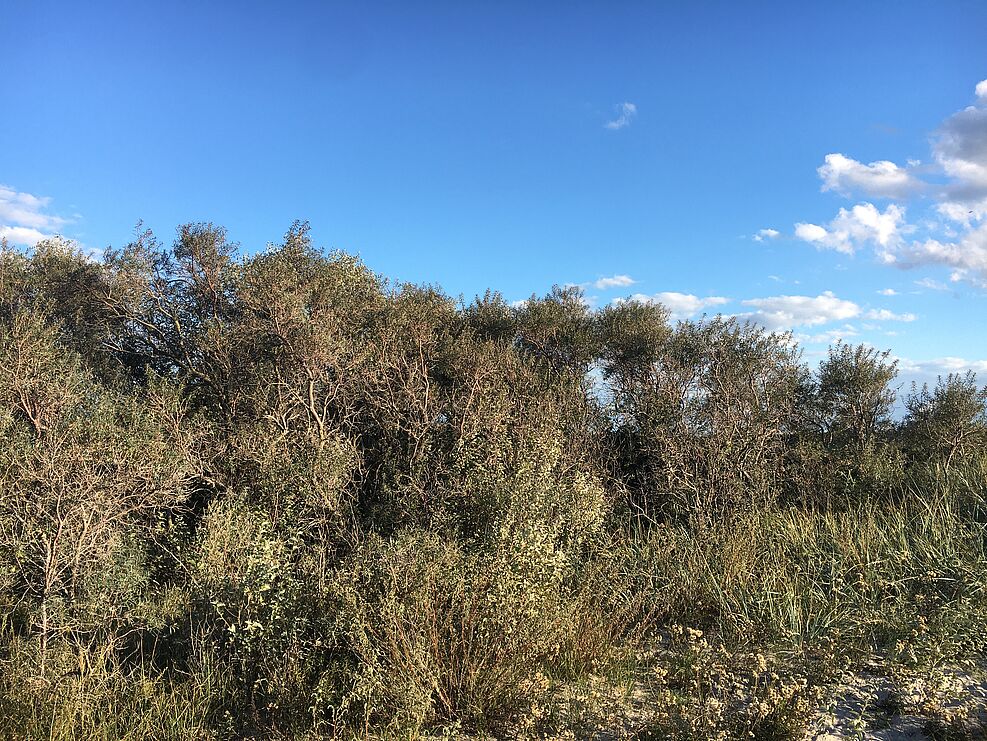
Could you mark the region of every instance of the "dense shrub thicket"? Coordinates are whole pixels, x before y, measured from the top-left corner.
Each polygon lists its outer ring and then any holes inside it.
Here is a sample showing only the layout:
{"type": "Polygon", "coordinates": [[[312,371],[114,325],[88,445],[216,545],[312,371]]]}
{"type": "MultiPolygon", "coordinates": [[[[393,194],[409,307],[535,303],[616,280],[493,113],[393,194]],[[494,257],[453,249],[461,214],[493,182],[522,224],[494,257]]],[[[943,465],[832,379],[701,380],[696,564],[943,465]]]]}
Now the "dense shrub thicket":
{"type": "Polygon", "coordinates": [[[557,688],[632,659],[648,641],[680,623],[714,632],[735,646],[758,642],[832,654],[886,650],[947,660],[985,646],[984,491],[987,468],[987,392],[968,374],[903,394],[904,418],[896,420],[895,364],[886,352],[840,344],[813,370],[789,337],[728,318],[672,324],[661,306],[630,303],[590,311],[576,289],[558,289],[513,308],[493,292],[466,305],[429,286],[389,284],[350,255],[318,251],[300,223],[278,245],[246,258],[220,227],[184,225],[170,248],[146,232],[97,263],[59,239],[41,243],[30,253],[0,251],[0,732],[24,737],[177,738],[411,736],[436,730],[519,735],[565,724],[551,709],[557,688]]]}

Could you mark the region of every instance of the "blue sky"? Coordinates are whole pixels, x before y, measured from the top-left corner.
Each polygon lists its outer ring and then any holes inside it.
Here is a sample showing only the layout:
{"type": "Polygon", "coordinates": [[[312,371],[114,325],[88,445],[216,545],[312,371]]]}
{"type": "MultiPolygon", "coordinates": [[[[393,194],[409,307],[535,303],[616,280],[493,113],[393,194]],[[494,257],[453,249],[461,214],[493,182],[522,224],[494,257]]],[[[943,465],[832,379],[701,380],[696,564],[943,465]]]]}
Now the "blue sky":
{"type": "Polygon", "coordinates": [[[396,279],[432,283],[468,297],[494,287],[513,302],[563,283],[581,284],[597,307],[619,299],[662,300],[682,318],[723,311],[796,332],[812,358],[836,337],[892,349],[912,376],[970,368],[987,371],[987,82],[987,11],[984,2],[608,3],[61,2],[0,0],[0,95],[0,234],[23,246],[57,231],[94,250],[128,242],[139,219],[169,241],[179,223],[204,220],[224,225],[247,253],[279,239],[295,219],[308,219],[319,244],[358,253],[372,269],[396,279]]]}

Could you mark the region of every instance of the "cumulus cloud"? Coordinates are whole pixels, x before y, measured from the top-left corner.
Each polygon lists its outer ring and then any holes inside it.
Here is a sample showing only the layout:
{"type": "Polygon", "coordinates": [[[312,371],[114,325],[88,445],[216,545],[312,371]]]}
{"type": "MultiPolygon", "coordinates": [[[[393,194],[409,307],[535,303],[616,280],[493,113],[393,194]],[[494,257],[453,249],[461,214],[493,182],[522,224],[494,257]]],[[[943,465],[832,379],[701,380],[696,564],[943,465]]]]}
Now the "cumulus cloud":
{"type": "Polygon", "coordinates": [[[623,102],[617,106],[617,112],[618,114],[616,118],[605,123],[604,128],[611,130],[619,130],[628,126],[637,115],[637,107],[634,103],[628,102],[623,102]]]}
{"type": "Polygon", "coordinates": [[[974,200],[969,202],[951,201],[945,201],[936,205],[936,212],[948,220],[962,225],[969,228],[971,224],[987,216],[987,197],[981,201],[974,200]]]}
{"type": "Polygon", "coordinates": [[[987,107],[970,106],[954,114],[941,125],[934,138],[933,154],[945,173],[956,180],[950,187],[951,192],[976,198],[987,195],[987,107]]]}
{"type": "Polygon", "coordinates": [[[950,228],[931,234],[926,239],[902,246],[885,257],[885,262],[904,268],[920,266],[943,266],[952,268],[952,281],[965,281],[982,288],[987,288],[987,225],[981,223],[987,216],[987,80],[979,82],[975,89],[978,104],[969,106],[946,119],[933,136],[933,157],[947,179],[936,206],[937,213],[961,227],[960,235],[950,228]]]}
{"type": "MultiPolygon", "coordinates": [[[[987,214],[987,107],[969,106],[946,120],[935,134],[933,141],[933,152],[935,159],[949,180],[943,189],[937,209],[940,214],[953,221],[968,226],[972,222],[982,220],[987,214]]],[[[987,104],[987,98],[981,97],[981,102],[987,104]]]]}
{"type": "Polygon", "coordinates": [[[0,238],[4,238],[11,244],[31,247],[41,240],[49,237],[67,223],[68,219],[46,212],[52,199],[18,191],[11,187],[0,184],[0,238]]]}
{"type": "Polygon", "coordinates": [[[700,297],[695,295],[676,292],[660,292],[652,295],[640,294],[634,294],[625,299],[616,299],[614,303],[621,303],[627,301],[633,301],[643,303],[657,303],[663,305],[669,310],[672,319],[678,320],[691,318],[703,310],[728,303],[730,299],[719,296],[700,297]]]}
{"type": "Polygon", "coordinates": [[[902,268],[909,268],[926,265],[946,266],[954,269],[950,279],[954,281],[964,280],[983,288],[987,288],[987,224],[967,232],[955,241],[942,241],[934,239],[913,242],[888,251],[883,255],[884,261],[902,268]]]}
{"type": "Polygon", "coordinates": [[[921,181],[912,176],[906,168],[902,168],[890,161],[883,160],[865,164],[839,153],[832,153],[825,156],[824,164],[816,170],[823,182],[822,191],[835,191],[848,196],[857,193],[879,198],[902,198],[918,190],[922,185],[921,181]]]}
{"type": "Polygon", "coordinates": [[[592,288],[603,291],[630,286],[638,282],[628,275],[622,274],[616,274],[614,275],[601,277],[594,281],[587,281],[579,283],[566,283],[565,287],[570,288],[574,287],[585,291],[592,288]]]}
{"type": "Polygon", "coordinates": [[[810,223],[797,223],[795,226],[795,233],[796,237],[808,242],[823,242],[827,237],[828,233],[826,229],[818,225],[810,223]]]}
{"type": "Polygon", "coordinates": [[[753,239],[756,241],[761,242],[766,240],[775,239],[780,236],[780,232],[772,228],[763,228],[753,235],[753,239]]]}
{"type": "Polygon", "coordinates": [[[829,290],[817,296],[786,295],[744,300],[743,304],[754,308],[754,311],[738,315],[739,317],[758,323],[771,330],[782,330],[805,326],[816,326],[835,321],[844,321],[858,316],[861,312],[860,307],[854,302],[838,298],[829,290]]]}
{"type": "Polygon", "coordinates": [[[885,296],[895,296],[900,294],[894,289],[890,288],[885,288],[887,289],[882,289],[877,291],[878,294],[885,296]]]}
{"type": "Polygon", "coordinates": [[[626,287],[634,284],[636,281],[629,276],[620,274],[601,278],[593,283],[594,287],[600,290],[606,290],[619,287],[626,287]]]}
{"type": "Polygon", "coordinates": [[[883,251],[895,245],[900,239],[903,232],[909,230],[905,220],[905,209],[895,204],[889,204],[882,213],[874,204],[864,202],[856,205],[849,210],[842,208],[834,219],[826,227],[811,223],[799,223],[795,225],[795,236],[821,249],[829,249],[846,254],[853,254],[862,246],[869,243],[883,251]]]}
{"type": "Polygon", "coordinates": [[[0,226],[0,239],[4,239],[10,244],[32,247],[42,240],[48,238],[53,235],[43,233],[36,229],[27,227],[13,226],[0,226]]]}
{"type": "Polygon", "coordinates": [[[870,202],[861,202],[851,208],[842,208],[830,223],[798,222],[793,229],[797,238],[818,248],[851,255],[866,247],[871,248],[880,263],[901,268],[931,267],[950,268],[952,282],[962,281],[987,290],[987,107],[987,79],[975,85],[975,102],[945,119],[931,137],[931,161],[925,165],[909,157],[906,167],[887,160],[878,160],[866,164],[841,153],[829,153],[817,171],[822,181],[822,190],[849,196],[858,195],[896,199],[882,210],[870,202]],[[932,199],[925,202],[930,213],[914,223],[907,223],[904,201],[920,193],[932,199]]]}

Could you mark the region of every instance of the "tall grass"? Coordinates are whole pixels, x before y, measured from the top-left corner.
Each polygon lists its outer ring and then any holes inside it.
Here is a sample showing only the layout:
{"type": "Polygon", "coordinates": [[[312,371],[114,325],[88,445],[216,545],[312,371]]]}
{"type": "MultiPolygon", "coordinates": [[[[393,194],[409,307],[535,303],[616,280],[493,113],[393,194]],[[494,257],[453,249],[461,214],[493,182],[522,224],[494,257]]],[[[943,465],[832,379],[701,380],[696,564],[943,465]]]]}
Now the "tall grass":
{"type": "MultiPolygon", "coordinates": [[[[722,528],[697,532],[673,529],[649,534],[646,538],[672,543],[679,557],[668,559],[661,570],[668,582],[669,615],[713,625],[735,641],[776,640],[795,647],[836,640],[842,650],[856,652],[903,650],[898,644],[922,642],[925,659],[945,660],[975,646],[983,637],[987,559],[984,524],[957,512],[955,502],[949,495],[925,496],[913,490],[897,503],[866,502],[841,512],[775,508],[737,516],[722,528]]],[[[649,543],[651,553],[663,546],[649,543]]]]}
{"type": "Polygon", "coordinates": [[[552,704],[553,688],[622,666],[627,671],[627,657],[678,624],[694,627],[736,651],[771,650],[798,660],[845,667],[878,656],[903,666],[932,668],[975,656],[987,645],[987,538],[980,503],[943,493],[912,491],[894,502],[872,500],[840,512],[777,507],[740,514],[716,527],[663,523],[626,529],[577,572],[549,576],[539,585],[497,557],[477,558],[430,536],[409,538],[397,545],[370,542],[335,578],[337,626],[335,657],[314,688],[292,708],[248,718],[229,715],[255,712],[229,698],[240,690],[225,661],[211,662],[203,651],[181,671],[155,672],[148,666],[127,668],[109,654],[78,670],[76,656],[49,657],[49,663],[66,667],[63,676],[41,679],[37,672],[37,644],[26,636],[7,636],[0,691],[0,726],[13,738],[165,739],[250,736],[253,728],[292,737],[306,727],[339,737],[362,733],[415,734],[427,728],[455,727],[461,732],[517,733],[552,704]]]}

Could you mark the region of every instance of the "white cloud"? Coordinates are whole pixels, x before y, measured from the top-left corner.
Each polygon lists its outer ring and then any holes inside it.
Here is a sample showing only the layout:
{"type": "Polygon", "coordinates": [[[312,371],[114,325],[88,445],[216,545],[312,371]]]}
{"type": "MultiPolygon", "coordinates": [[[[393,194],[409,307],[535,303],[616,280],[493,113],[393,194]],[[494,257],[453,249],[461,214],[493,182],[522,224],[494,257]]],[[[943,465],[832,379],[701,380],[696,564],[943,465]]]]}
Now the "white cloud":
{"type": "Polygon", "coordinates": [[[949,356],[940,358],[922,361],[911,360],[906,358],[897,358],[901,370],[907,373],[919,373],[933,375],[956,373],[964,373],[969,370],[979,374],[987,374],[987,360],[968,360],[963,358],[949,356]]]}
{"type": "Polygon", "coordinates": [[[898,380],[902,388],[902,394],[907,394],[911,383],[924,384],[935,384],[937,377],[944,376],[952,373],[959,374],[964,374],[968,371],[972,371],[977,374],[977,382],[982,385],[987,375],[987,359],[970,359],[954,356],[948,356],[921,360],[904,357],[894,357],[898,364],[899,375],[898,380]]]}
{"type": "Polygon", "coordinates": [[[860,315],[860,307],[853,302],[837,298],[830,290],[814,297],[787,295],[744,300],[743,305],[754,307],[755,311],[738,316],[756,322],[770,329],[789,329],[801,326],[816,326],[835,321],[844,321],[860,315]]]}
{"type": "Polygon", "coordinates": [[[848,196],[854,193],[860,193],[874,197],[901,198],[919,189],[922,183],[911,175],[907,170],[890,161],[883,160],[865,164],[839,153],[832,153],[825,156],[825,163],[816,170],[823,181],[822,191],[835,191],[848,196]]]}
{"type": "Polygon", "coordinates": [[[934,138],[933,154],[945,173],[956,180],[947,190],[960,200],[980,199],[987,194],[987,108],[970,106],[946,119],[934,138]]]}
{"type": "Polygon", "coordinates": [[[922,279],[914,281],[915,285],[926,289],[938,291],[945,291],[949,290],[949,286],[932,278],[927,277],[922,279]]]}
{"type": "Polygon", "coordinates": [[[13,244],[31,247],[41,240],[50,237],[69,220],[46,212],[51,200],[47,197],[40,197],[29,193],[19,192],[8,186],[0,184],[0,236],[13,244]]]}
{"type": "MultiPolygon", "coordinates": [[[[918,318],[912,313],[895,313],[885,309],[873,309],[864,313],[858,304],[838,297],[830,290],[816,296],[785,295],[746,299],[740,303],[755,310],[737,314],[737,318],[752,321],[772,330],[785,330],[800,327],[811,327],[858,318],[880,321],[893,321],[910,322],[918,318]]],[[[612,303],[618,304],[630,301],[645,303],[658,303],[669,309],[672,318],[678,320],[691,318],[705,310],[729,303],[730,299],[720,296],[700,297],[696,295],[677,292],[662,292],[651,295],[638,293],[625,298],[614,299],[612,303]]],[[[833,341],[840,337],[848,337],[858,334],[858,329],[849,323],[839,328],[809,335],[797,335],[796,339],[817,343],[833,341]]]]}
{"type": "Polygon", "coordinates": [[[979,201],[975,200],[967,202],[943,201],[936,206],[937,213],[949,220],[970,228],[971,222],[982,220],[987,214],[987,197],[979,201]]]}
{"type": "Polygon", "coordinates": [[[619,130],[629,125],[635,117],[637,113],[637,106],[633,103],[629,102],[625,102],[617,105],[618,117],[605,123],[604,127],[610,130],[619,130]]]}
{"type": "Polygon", "coordinates": [[[913,242],[888,251],[884,256],[886,262],[904,268],[908,268],[925,265],[938,265],[947,266],[954,269],[951,280],[956,281],[965,280],[981,287],[987,288],[987,224],[969,231],[956,241],[946,242],[933,239],[913,242]]]}
{"type": "Polygon", "coordinates": [[[977,84],[975,90],[979,105],[969,106],[947,118],[935,133],[933,140],[933,157],[949,180],[940,196],[939,213],[960,223],[967,224],[972,220],[979,220],[987,216],[987,85],[985,80],[977,84]]]}
{"type": "Polygon", "coordinates": [[[795,225],[795,234],[797,238],[810,242],[821,242],[826,240],[828,234],[826,229],[818,225],[810,223],[799,223],[795,225]]]}
{"type": "Polygon", "coordinates": [[[904,220],[905,209],[895,204],[889,204],[883,212],[872,204],[866,202],[855,205],[849,211],[843,207],[834,219],[825,227],[810,223],[799,223],[795,225],[795,234],[797,238],[810,243],[821,249],[830,249],[846,254],[852,254],[864,244],[870,243],[882,250],[889,248],[898,242],[901,234],[911,230],[904,220]]]}
{"type": "Polygon", "coordinates": [[[16,226],[0,226],[0,238],[5,239],[11,244],[23,246],[32,247],[42,240],[48,238],[53,235],[46,234],[32,228],[16,226]]]}
{"type": "Polygon", "coordinates": [[[672,319],[678,320],[691,318],[703,310],[728,303],[730,299],[721,296],[699,297],[695,295],[676,292],[660,292],[652,295],[634,294],[626,299],[616,299],[613,303],[621,303],[625,301],[631,301],[643,303],[658,303],[669,309],[672,319]]]}
{"type": "Polygon", "coordinates": [[[892,321],[911,322],[916,320],[917,316],[911,313],[904,313],[898,314],[886,309],[871,309],[864,316],[865,319],[877,321],[892,321]]]}
{"type": "Polygon", "coordinates": [[[794,339],[803,344],[821,344],[830,345],[845,339],[859,335],[859,333],[853,325],[848,324],[841,327],[814,334],[804,334],[800,333],[795,335],[794,339]]]}
{"type": "Polygon", "coordinates": [[[592,284],[599,290],[606,290],[618,287],[627,287],[637,282],[629,276],[620,274],[622,275],[614,275],[610,277],[604,277],[597,280],[592,284]]]}
{"type": "Polygon", "coordinates": [[[976,98],[974,103],[946,118],[931,137],[931,161],[925,165],[910,157],[904,167],[885,159],[865,164],[840,153],[829,153],[818,170],[824,191],[835,191],[847,195],[858,193],[901,200],[920,193],[931,196],[930,215],[911,224],[905,220],[905,206],[901,202],[889,204],[883,211],[867,201],[848,209],[842,209],[829,224],[801,222],[795,225],[795,237],[818,248],[851,254],[869,246],[880,263],[906,269],[921,266],[941,266],[951,269],[951,281],[963,281],[987,290],[987,167],[987,79],[975,85],[976,98]],[[923,180],[919,173],[927,173],[932,177],[923,180]]]}
{"type": "Polygon", "coordinates": [[[946,218],[969,227],[971,222],[987,218],[987,79],[977,83],[976,92],[980,106],[969,106],[947,118],[935,133],[932,149],[933,156],[943,171],[950,179],[942,191],[937,211],[946,218]]]}
{"type": "Polygon", "coordinates": [[[47,197],[39,197],[28,193],[18,192],[11,187],[0,184],[0,221],[19,226],[43,229],[53,229],[65,224],[66,220],[56,216],[43,213],[50,203],[51,199],[47,197]]]}
{"type": "Polygon", "coordinates": [[[763,228],[753,235],[753,239],[756,241],[761,242],[767,239],[774,239],[780,236],[780,232],[772,228],[763,228]]]}
{"type": "Polygon", "coordinates": [[[890,288],[885,288],[887,289],[882,289],[877,291],[878,294],[886,296],[895,296],[900,294],[894,289],[890,288]]]}

